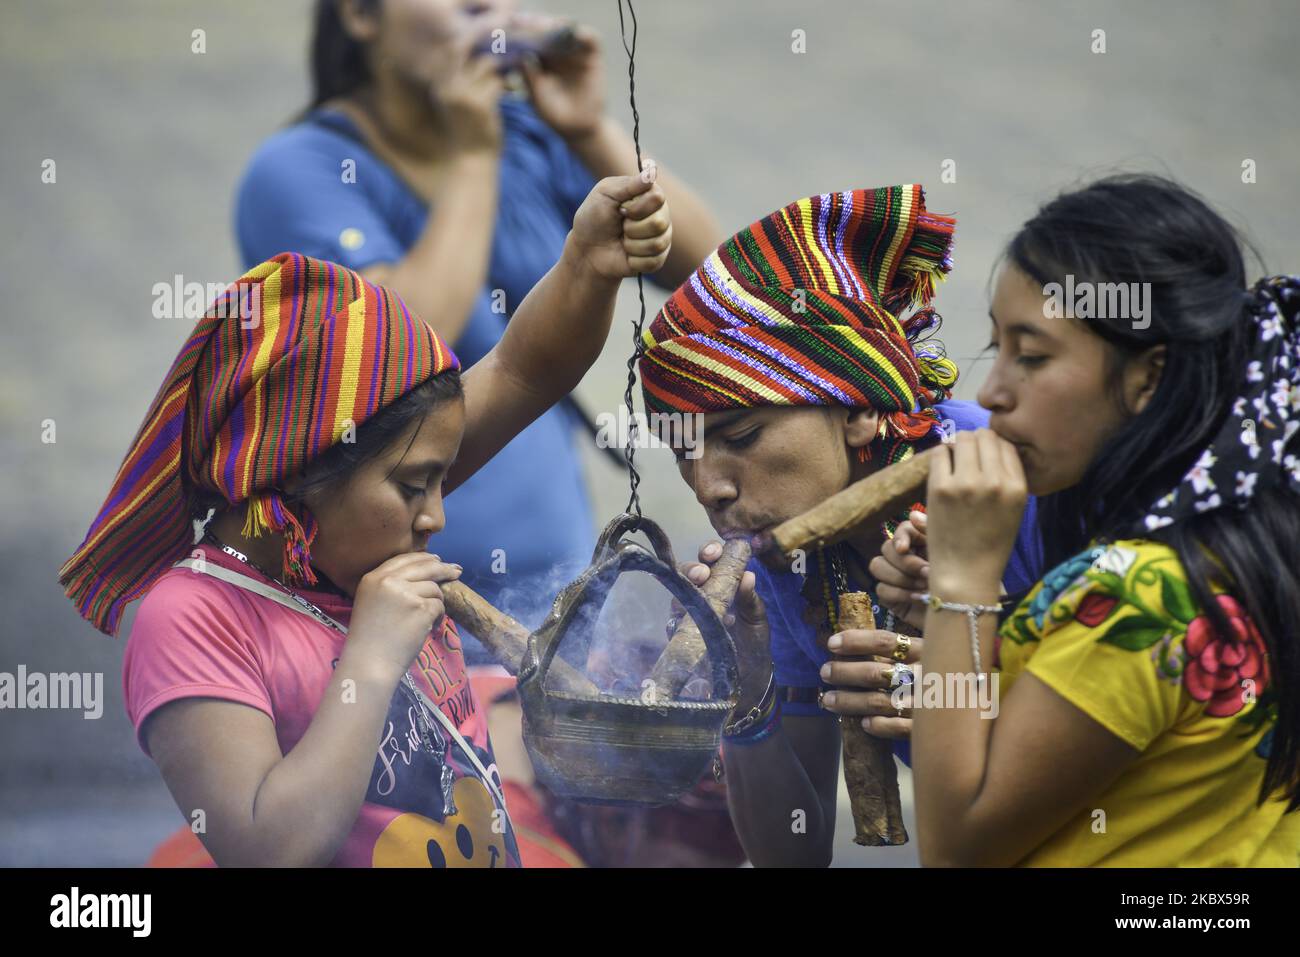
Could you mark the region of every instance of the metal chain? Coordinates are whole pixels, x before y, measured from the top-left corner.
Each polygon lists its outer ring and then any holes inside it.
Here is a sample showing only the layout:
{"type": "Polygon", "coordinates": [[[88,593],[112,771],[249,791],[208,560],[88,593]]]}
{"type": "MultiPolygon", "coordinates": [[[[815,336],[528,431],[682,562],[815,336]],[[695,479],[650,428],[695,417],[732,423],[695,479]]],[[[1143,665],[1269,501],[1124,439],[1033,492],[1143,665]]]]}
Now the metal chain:
{"type": "MultiPolygon", "coordinates": [[[[634,324],[633,352],[627,363],[628,377],[624,400],[628,415],[629,428],[626,446],[624,452],[629,474],[630,496],[626,511],[640,519],[642,515],[638,491],[640,476],[634,465],[634,457],[638,431],[634,405],[633,392],[636,380],[636,365],[643,352],[642,331],[646,316],[643,274],[637,274],[637,282],[639,305],[639,315],[634,324]]],[[[633,120],[633,137],[638,172],[642,171],[642,158],[639,137],[639,115],[635,98],[635,55],[637,35],[637,20],[632,0],[626,0],[628,11],[632,24],[632,37],[629,45],[626,29],[623,6],[624,0],[619,0],[619,18],[622,43],[628,58],[629,99],[633,120]]]]}

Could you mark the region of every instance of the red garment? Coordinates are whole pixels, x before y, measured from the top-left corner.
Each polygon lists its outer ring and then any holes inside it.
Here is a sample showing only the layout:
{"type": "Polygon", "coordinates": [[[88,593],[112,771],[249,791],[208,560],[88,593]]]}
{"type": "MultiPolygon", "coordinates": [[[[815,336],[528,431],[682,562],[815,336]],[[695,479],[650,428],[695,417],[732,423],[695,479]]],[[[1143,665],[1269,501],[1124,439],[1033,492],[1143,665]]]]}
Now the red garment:
{"type": "MultiPolygon", "coordinates": [[[[524,867],[567,868],[585,866],[571,846],[559,836],[546,816],[542,802],[532,789],[513,781],[506,781],[503,786],[524,867]]],[[[164,868],[215,867],[215,863],[198,838],[188,826],[182,826],[154,849],[147,862],[147,867],[164,868]]]]}

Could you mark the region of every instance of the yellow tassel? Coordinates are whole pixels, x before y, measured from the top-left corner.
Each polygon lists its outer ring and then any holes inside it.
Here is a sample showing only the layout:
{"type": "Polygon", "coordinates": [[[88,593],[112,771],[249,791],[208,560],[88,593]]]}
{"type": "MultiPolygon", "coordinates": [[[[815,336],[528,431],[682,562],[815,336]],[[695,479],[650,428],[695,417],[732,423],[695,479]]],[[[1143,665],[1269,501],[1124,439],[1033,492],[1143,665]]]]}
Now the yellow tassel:
{"type": "Polygon", "coordinates": [[[930,379],[946,389],[950,389],[956,382],[959,374],[958,369],[954,362],[946,357],[931,357],[917,355],[917,361],[920,368],[930,379]]]}
{"type": "Polygon", "coordinates": [[[906,294],[911,306],[926,306],[934,297],[938,284],[947,281],[946,273],[939,263],[925,257],[912,255],[904,257],[900,264],[899,273],[910,278],[909,287],[906,294]]]}
{"type": "Polygon", "coordinates": [[[261,495],[255,494],[248,498],[245,521],[242,531],[242,535],[247,538],[260,537],[271,529],[266,513],[267,504],[261,495]]]}

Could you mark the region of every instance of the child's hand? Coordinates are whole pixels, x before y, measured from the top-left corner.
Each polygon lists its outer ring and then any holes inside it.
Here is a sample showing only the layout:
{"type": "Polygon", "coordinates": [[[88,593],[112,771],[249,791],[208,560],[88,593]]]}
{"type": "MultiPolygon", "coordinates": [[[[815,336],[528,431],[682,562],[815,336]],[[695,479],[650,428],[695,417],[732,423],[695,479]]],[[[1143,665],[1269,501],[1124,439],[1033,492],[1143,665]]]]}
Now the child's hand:
{"type": "Polygon", "coordinates": [[[671,245],[672,229],[666,197],[657,182],[657,167],[648,159],[645,170],[640,174],[604,178],[595,185],[576,213],[565,254],[579,257],[579,262],[601,277],[616,280],[642,273],[652,273],[663,267],[671,245]]]}
{"type": "Polygon", "coordinates": [[[430,631],[441,625],[446,612],[440,584],[458,579],[461,573],[461,566],[442,562],[438,556],[422,552],[400,554],[385,562],[362,577],[356,592],[349,630],[347,649],[354,655],[361,654],[380,669],[386,679],[399,680],[423,646],[430,631]]]}

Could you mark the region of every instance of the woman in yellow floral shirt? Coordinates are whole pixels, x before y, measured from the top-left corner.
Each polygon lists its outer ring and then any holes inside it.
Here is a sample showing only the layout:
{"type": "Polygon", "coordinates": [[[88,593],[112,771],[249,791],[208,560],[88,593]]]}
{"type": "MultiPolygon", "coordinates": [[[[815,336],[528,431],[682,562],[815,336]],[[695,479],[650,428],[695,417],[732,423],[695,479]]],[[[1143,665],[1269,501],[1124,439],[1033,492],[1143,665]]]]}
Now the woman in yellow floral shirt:
{"type": "Polygon", "coordinates": [[[998,276],[990,313],[997,357],[979,396],[991,413],[990,430],[960,434],[935,461],[929,479],[927,538],[910,528],[911,556],[894,549],[874,564],[884,602],[917,610],[914,591],[928,590],[920,675],[981,674],[999,687],[997,717],[947,701],[914,710],[913,753],[920,852],[926,865],[1298,866],[1300,859],[1300,778],[1300,278],[1276,277],[1248,289],[1238,236],[1207,204],[1176,183],[1153,176],[1107,178],[1048,203],[1012,240],[998,276]],[[1013,543],[1027,493],[1036,495],[1049,572],[998,628],[999,574],[1013,543]],[[925,542],[928,571],[914,546],[925,542]]]}

